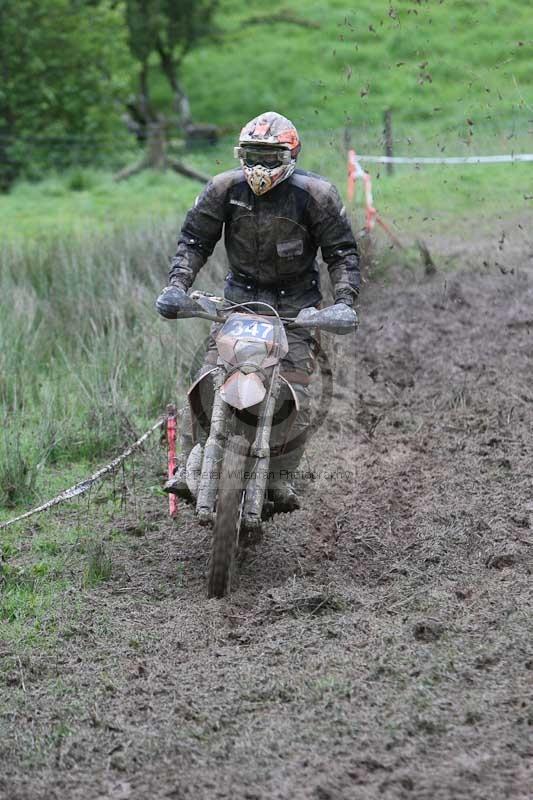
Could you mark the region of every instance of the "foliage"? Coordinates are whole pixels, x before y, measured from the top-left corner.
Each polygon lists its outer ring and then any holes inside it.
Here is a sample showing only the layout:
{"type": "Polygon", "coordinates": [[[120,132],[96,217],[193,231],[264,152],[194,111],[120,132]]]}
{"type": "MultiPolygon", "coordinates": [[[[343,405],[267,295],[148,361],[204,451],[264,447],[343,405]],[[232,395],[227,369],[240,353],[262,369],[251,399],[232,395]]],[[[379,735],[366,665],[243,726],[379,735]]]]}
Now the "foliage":
{"type": "Polygon", "coordinates": [[[90,162],[96,143],[100,146],[111,140],[122,130],[120,101],[124,99],[129,85],[130,63],[121,4],[108,0],[93,5],[65,0],[0,0],[0,71],[2,75],[0,90],[0,188],[6,188],[21,171],[35,176],[52,167],[71,163],[90,162]]]}
{"type": "Polygon", "coordinates": [[[209,30],[210,20],[218,3],[216,0],[144,0],[126,0],[126,22],[128,27],[129,43],[132,53],[139,62],[146,62],[152,54],[170,54],[178,66],[193,44],[209,30]]]}
{"type": "Polygon", "coordinates": [[[131,109],[137,122],[141,124],[154,123],[157,118],[151,102],[148,75],[148,67],[152,57],[157,57],[161,73],[168,82],[168,87],[172,95],[173,110],[178,114],[181,125],[185,126],[191,123],[189,103],[185,92],[181,84],[179,75],[184,57],[210,29],[211,18],[218,4],[217,0],[127,0],[125,18],[128,31],[128,41],[133,56],[139,64],[139,94],[136,106],[131,109]]]}
{"type": "Polygon", "coordinates": [[[527,132],[531,106],[532,74],[530,68],[532,41],[523,35],[529,22],[529,8],[524,3],[499,0],[483,5],[457,0],[451,2],[363,0],[353,8],[343,0],[319,2],[271,0],[266,13],[262,0],[41,0],[0,0],[0,186],[5,188],[21,173],[34,178],[66,165],[118,166],[137,157],[137,144],[121,122],[128,107],[130,127],[142,140],[150,123],[162,121],[185,129],[192,119],[235,130],[260,110],[271,107],[287,112],[301,128],[327,131],[351,124],[355,136],[371,138],[373,148],[380,146],[383,109],[392,108],[394,137],[405,144],[421,126],[444,136],[457,126],[473,151],[479,147],[479,133],[487,125],[504,128],[509,138],[527,132]]]}

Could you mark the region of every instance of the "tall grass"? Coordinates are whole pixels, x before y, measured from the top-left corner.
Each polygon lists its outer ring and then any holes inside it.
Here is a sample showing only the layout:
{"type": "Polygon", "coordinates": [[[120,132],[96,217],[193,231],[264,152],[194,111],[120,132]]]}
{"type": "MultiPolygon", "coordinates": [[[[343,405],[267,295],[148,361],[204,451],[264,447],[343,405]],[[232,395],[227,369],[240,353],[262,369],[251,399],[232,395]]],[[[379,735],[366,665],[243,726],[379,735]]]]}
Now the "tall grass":
{"type": "MultiPolygon", "coordinates": [[[[61,240],[44,240],[39,248],[19,242],[4,245],[0,257],[0,504],[11,505],[29,500],[35,489],[40,463],[101,458],[131,439],[148,420],[160,413],[176,393],[176,378],[181,388],[188,378],[188,366],[207,331],[202,321],[166,322],[155,313],[154,298],[165,284],[168,263],[178,226],[174,220],[132,229],[123,229],[95,240],[88,235],[61,240]]],[[[211,285],[216,285],[217,258],[209,273],[211,285]]]]}

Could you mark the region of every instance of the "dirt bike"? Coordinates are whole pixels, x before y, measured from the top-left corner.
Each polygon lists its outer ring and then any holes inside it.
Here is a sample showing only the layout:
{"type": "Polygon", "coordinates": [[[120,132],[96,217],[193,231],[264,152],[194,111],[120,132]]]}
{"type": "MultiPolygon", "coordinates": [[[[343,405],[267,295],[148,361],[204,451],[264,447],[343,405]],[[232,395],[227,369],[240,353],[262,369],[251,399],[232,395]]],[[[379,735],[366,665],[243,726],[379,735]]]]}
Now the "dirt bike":
{"type": "Polygon", "coordinates": [[[157,300],[156,307],[161,315],[169,319],[198,318],[208,319],[221,325],[216,337],[218,363],[203,373],[189,389],[188,398],[194,423],[193,438],[197,441],[187,460],[185,471],[187,486],[196,503],[196,514],[200,524],[213,526],[207,585],[208,597],[222,597],[229,592],[240,534],[259,534],[267,504],[267,490],[271,452],[271,433],[281,392],[285,395],[283,418],[287,431],[298,410],[298,400],[290,384],[280,373],[280,365],[289,348],[285,328],[304,328],[346,334],[357,329],[356,311],[341,303],[322,309],[304,308],[295,319],[282,318],[272,306],[258,302],[234,304],[205,292],[195,291],[189,295],[176,287],[167,287],[157,300]],[[204,430],[207,438],[199,436],[198,429],[204,430]]]}

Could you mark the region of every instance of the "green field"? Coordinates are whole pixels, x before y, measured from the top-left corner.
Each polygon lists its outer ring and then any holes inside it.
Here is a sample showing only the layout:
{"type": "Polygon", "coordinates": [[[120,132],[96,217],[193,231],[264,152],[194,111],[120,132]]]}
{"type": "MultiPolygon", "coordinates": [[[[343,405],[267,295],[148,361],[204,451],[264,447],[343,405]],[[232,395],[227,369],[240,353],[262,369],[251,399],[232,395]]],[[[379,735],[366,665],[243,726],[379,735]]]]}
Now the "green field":
{"type": "MultiPolygon", "coordinates": [[[[479,2],[362,2],[353,8],[343,2],[271,2],[267,8],[257,0],[223,2],[217,15],[214,36],[186,55],[182,79],[189,93],[194,119],[219,125],[224,135],[218,146],[202,151],[184,152],[179,137],[170,143],[171,151],[209,175],[233,166],[232,145],[242,123],[264,109],[275,108],[291,117],[303,134],[302,166],[332,177],[345,190],[345,131],[349,129],[352,144],[358,152],[383,152],[382,114],[391,108],[395,155],[466,155],[525,152],[532,149],[533,76],[530,68],[533,40],[525,36],[531,19],[528,3],[479,2]]],[[[168,218],[180,219],[200,188],[199,183],[171,174],[142,174],[123,184],[114,185],[109,169],[76,169],[56,176],[43,174],[41,182],[19,183],[9,196],[0,196],[1,240],[103,231],[168,218]]],[[[481,167],[398,168],[393,179],[384,179],[383,169],[373,166],[376,206],[403,227],[417,227],[424,217],[468,213],[474,207],[488,214],[527,209],[531,192],[531,164],[481,167]]],[[[110,143],[106,141],[105,156],[95,141],[94,164],[123,165],[136,157],[133,138],[130,151],[117,142],[116,155],[110,157],[110,143]]],[[[171,100],[167,87],[154,65],[150,81],[154,102],[165,112],[171,100]]]]}
{"type": "Polygon", "coordinates": [[[307,128],[337,128],[350,121],[358,127],[380,124],[383,109],[390,107],[398,119],[414,126],[430,120],[442,130],[467,118],[497,124],[500,117],[512,117],[531,105],[532,76],[530,65],[533,42],[530,35],[531,13],[528,3],[493,0],[487,2],[422,0],[418,2],[370,0],[349,4],[341,0],[288,2],[275,0],[267,5],[257,0],[231,0],[217,18],[224,37],[190,54],[185,67],[185,83],[190,87],[193,112],[200,121],[213,121],[234,130],[245,118],[269,107],[279,107],[307,128]],[[256,19],[277,17],[288,21],[259,25],[256,19]],[[303,20],[315,27],[302,27],[289,20],[303,20]]]}
{"type": "MultiPolygon", "coordinates": [[[[19,182],[9,195],[0,195],[0,241],[20,242],[29,246],[36,241],[108,232],[169,221],[177,235],[182,217],[202,188],[201,183],[167,172],[147,171],[117,185],[109,172],[87,169],[79,169],[62,175],[51,176],[38,183],[19,182]]],[[[382,165],[370,164],[368,169],[373,179],[374,201],[379,211],[408,234],[419,231],[421,226],[437,231],[453,217],[463,217],[473,214],[491,217],[499,213],[507,215],[532,208],[533,167],[531,163],[451,165],[398,165],[391,177],[382,165]]],[[[422,156],[438,153],[462,155],[520,152],[526,152],[531,145],[527,134],[515,137],[512,141],[486,134],[475,150],[457,135],[425,137],[423,125],[411,145],[399,141],[397,154],[422,156]]],[[[327,176],[337,184],[342,195],[346,197],[346,153],[343,130],[328,133],[312,132],[302,134],[303,148],[299,163],[303,167],[327,176]]],[[[226,137],[220,145],[188,156],[188,162],[206,174],[212,174],[237,165],[232,156],[233,139],[226,137]]],[[[380,154],[380,146],[354,131],[351,142],[358,152],[380,154]]],[[[360,196],[355,201],[355,209],[361,215],[360,196]]]]}

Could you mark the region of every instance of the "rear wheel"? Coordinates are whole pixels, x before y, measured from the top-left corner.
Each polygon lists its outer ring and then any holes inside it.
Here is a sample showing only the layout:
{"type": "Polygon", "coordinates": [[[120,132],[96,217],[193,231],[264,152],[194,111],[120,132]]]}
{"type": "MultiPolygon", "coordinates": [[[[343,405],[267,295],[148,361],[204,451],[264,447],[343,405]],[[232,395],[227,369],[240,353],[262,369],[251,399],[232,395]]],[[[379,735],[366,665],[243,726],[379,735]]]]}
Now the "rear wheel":
{"type": "Polygon", "coordinates": [[[241,517],[244,482],[244,473],[249,445],[247,439],[240,435],[233,435],[228,440],[224,455],[219,485],[215,524],[214,525],[207,586],[208,597],[222,597],[229,592],[231,577],[235,561],[241,517]]]}

